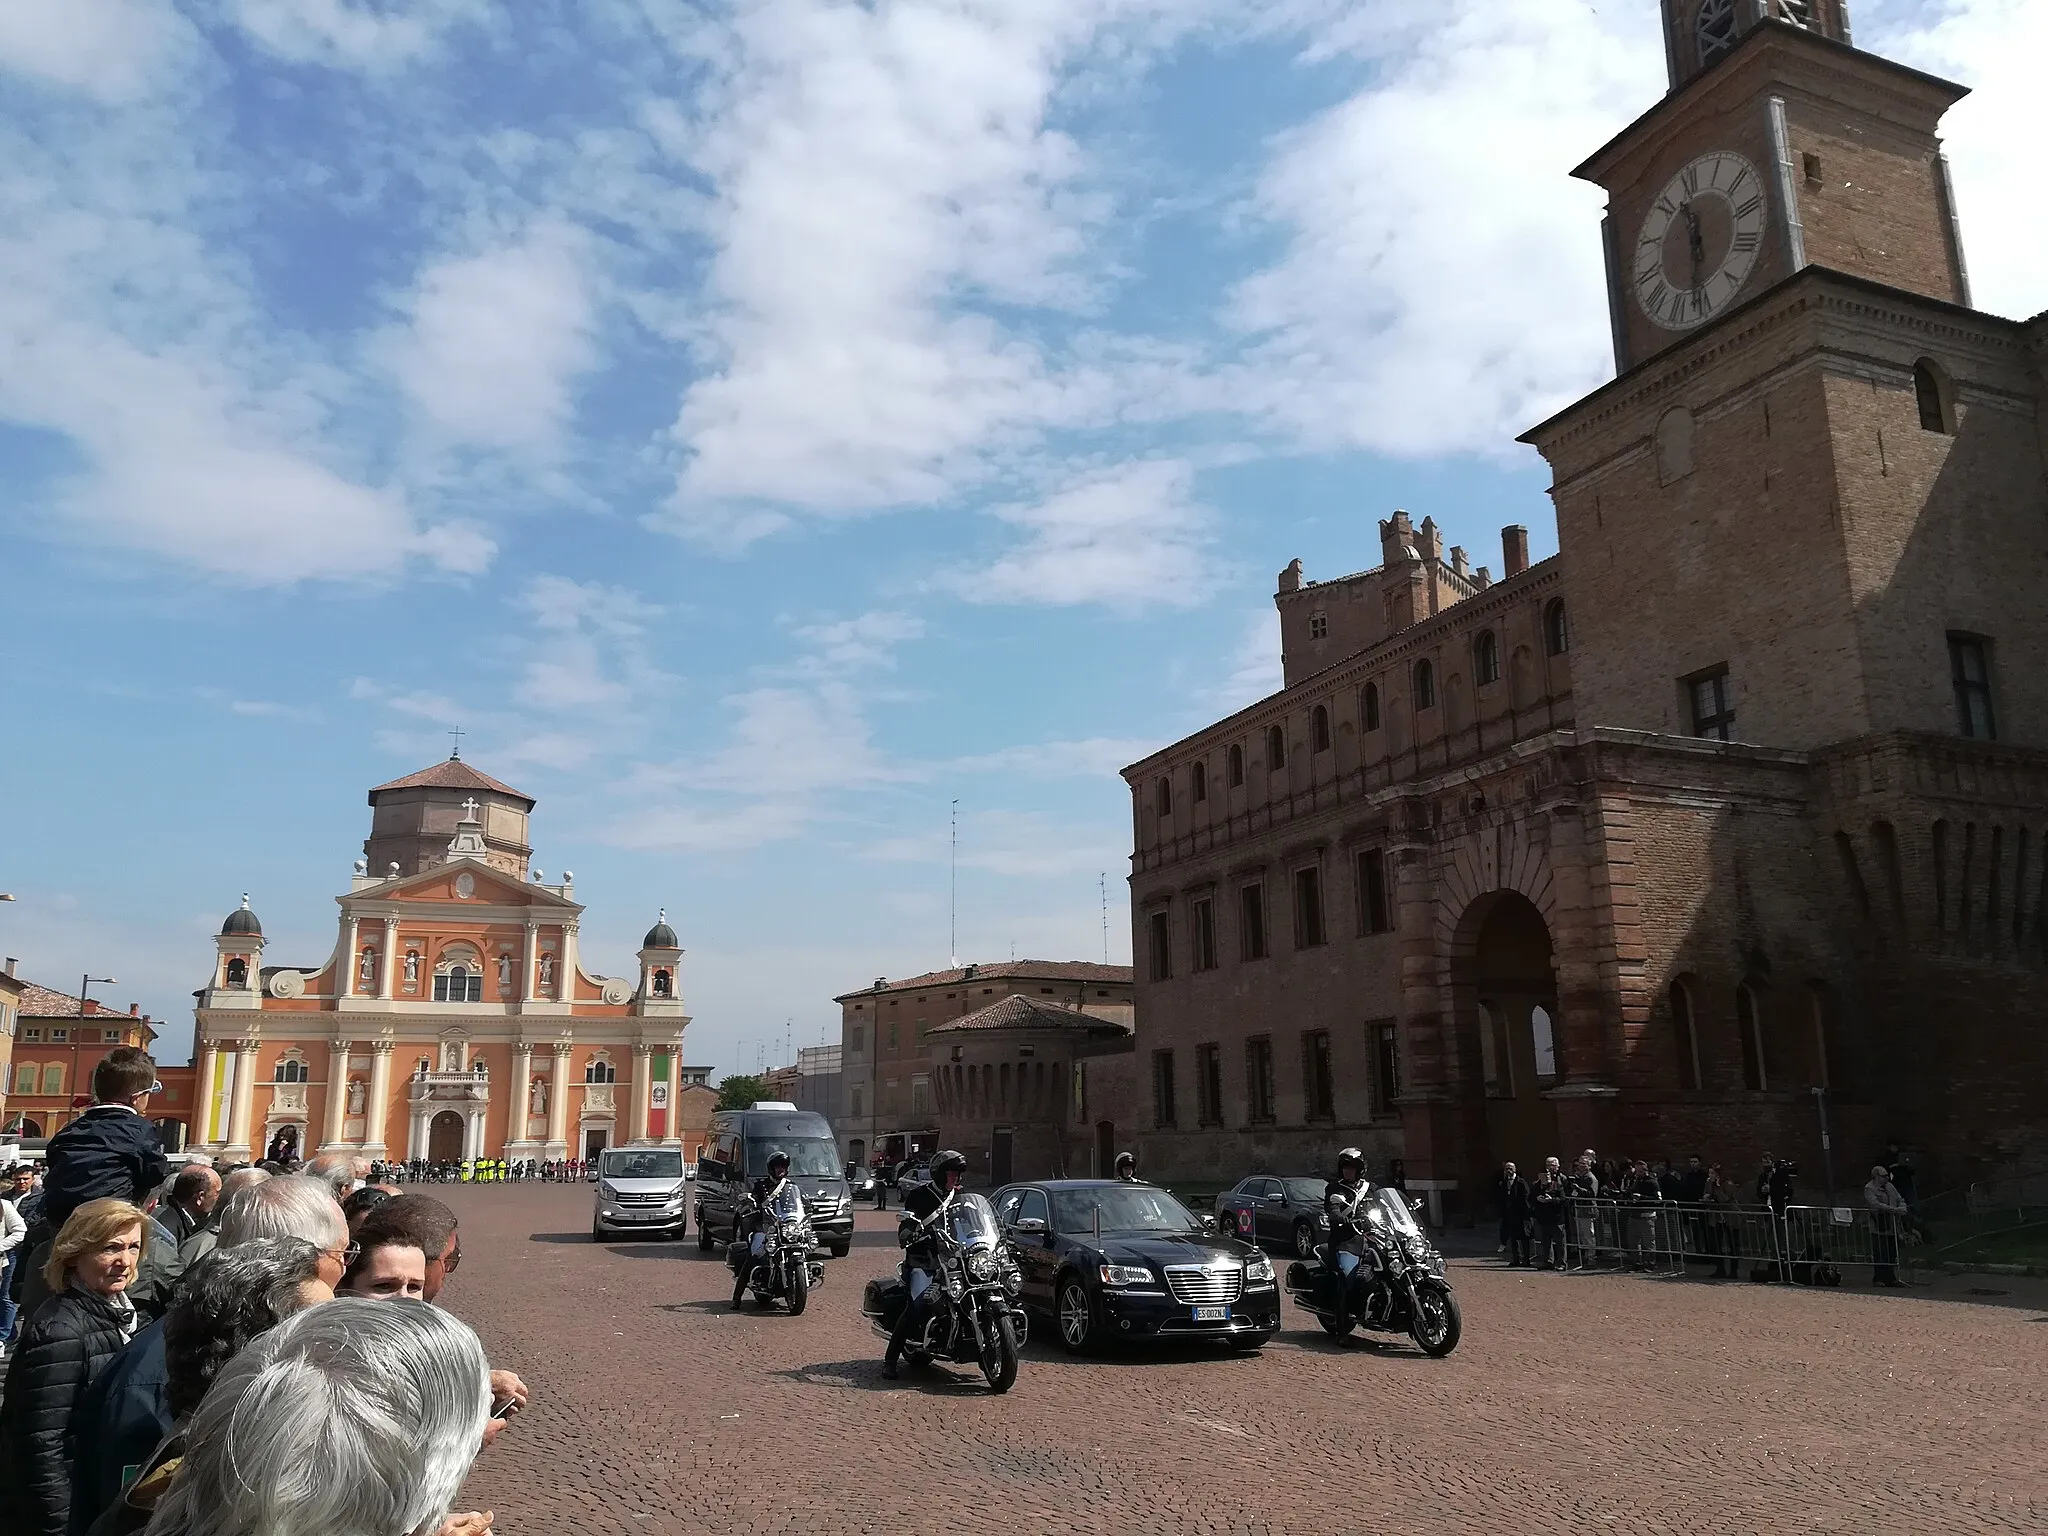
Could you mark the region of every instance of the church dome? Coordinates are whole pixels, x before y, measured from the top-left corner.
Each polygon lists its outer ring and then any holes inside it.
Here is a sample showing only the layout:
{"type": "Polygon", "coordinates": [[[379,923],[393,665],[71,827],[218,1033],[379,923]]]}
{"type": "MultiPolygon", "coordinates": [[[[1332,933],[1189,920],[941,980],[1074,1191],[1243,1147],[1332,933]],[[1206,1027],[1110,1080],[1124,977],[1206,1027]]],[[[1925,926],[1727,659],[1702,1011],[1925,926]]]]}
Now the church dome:
{"type": "Polygon", "coordinates": [[[240,907],[229,914],[220,931],[223,936],[240,935],[261,937],[263,931],[256,915],[250,910],[248,897],[245,893],[240,907]]]}
{"type": "Polygon", "coordinates": [[[661,909],[655,926],[649,930],[644,939],[642,947],[646,949],[674,949],[680,947],[676,932],[665,920],[665,909],[661,909]]]}

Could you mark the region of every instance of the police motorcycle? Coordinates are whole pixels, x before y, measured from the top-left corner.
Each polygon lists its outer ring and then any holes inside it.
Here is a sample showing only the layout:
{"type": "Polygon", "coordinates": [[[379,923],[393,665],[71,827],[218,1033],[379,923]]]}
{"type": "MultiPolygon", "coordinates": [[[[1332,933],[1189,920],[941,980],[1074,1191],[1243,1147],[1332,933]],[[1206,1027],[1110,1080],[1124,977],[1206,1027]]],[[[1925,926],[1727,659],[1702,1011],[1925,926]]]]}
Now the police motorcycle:
{"type": "Polygon", "coordinates": [[[1422,1351],[1440,1359],[1455,1350],[1461,1334],[1461,1313],[1445,1274],[1444,1260],[1415,1219],[1413,1208],[1395,1188],[1381,1186],[1361,1191],[1332,1215],[1349,1223],[1358,1235],[1350,1243],[1319,1248],[1316,1260],[1291,1263],[1284,1282],[1296,1305],[1315,1315],[1327,1334],[1342,1339],[1356,1326],[1375,1332],[1409,1335],[1422,1351]],[[1355,1267],[1342,1264],[1345,1257],[1358,1259],[1355,1267]]]}
{"type": "MultiPolygon", "coordinates": [[[[1021,1346],[1028,1338],[1028,1322],[1018,1299],[1022,1273],[1006,1248],[989,1202],[983,1195],[955,1191],[923,1222],[907,1216],[898,1231],[905,1246],[928,1240],[935,1260],[931,1277],[912,1270],[927,1307],[923,1330],[909,1338],[904,1352],[912,1365],[923,1366],[935,1358],[980,1368],[992,1393],[1005,1394],[1016,1380],[1021,1346]]],[[[904,1277],[885,1277],[868,1282],[862,1307],[878,1335],[890,1339],[913,1297],[904,1277]]]]}
{"type": "Polygon", "coordinates": [[[737,1235],[726,1251],[728,1264],[735,1271],[734,1308],[739,1307],[750,1288],[763,1308],[780,1299],[785,1302],[790,1316],[803,1314],[811,1292],[824,1283],[824,1256],[807,1215],[779,1216],[749,1195],[742,1195],[736,1212],[743,1232],[751,1222],[753,1233],[762,1239],[758,1255],[750,1238],[737,1235]]]}

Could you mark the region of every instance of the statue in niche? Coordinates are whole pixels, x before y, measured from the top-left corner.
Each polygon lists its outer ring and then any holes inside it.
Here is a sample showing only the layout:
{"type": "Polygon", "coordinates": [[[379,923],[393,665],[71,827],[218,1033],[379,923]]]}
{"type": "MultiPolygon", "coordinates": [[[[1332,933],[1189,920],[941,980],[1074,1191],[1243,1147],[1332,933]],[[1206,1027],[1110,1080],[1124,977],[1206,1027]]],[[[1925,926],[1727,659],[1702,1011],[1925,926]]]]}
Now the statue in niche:
{"type": "Polygon", "coordinates": [[[373,947],[366,947],[362,950],[358,972],[359,986],[367,988],[374,984],[377,952],[373,947]]]}
{"type": "Polygon", "coordinates": [[[419,970],[419,955],[415,952],[408,952],[405,957],[404,970],[405,980],[409,983],[417,983],[419,970]]]}
{"type": "Polygon", "coordinates": [[[548,1091],[545,1079],[538,1077],[532,1079],[529,1098],[531,1115],[544,1116],[548,1110],[548,1091]]]}
{"type": "Polygon", "coordinates": [[[458,1042],[448,1041],[441,1044],[441,1071],[446,1072],[461,1071],[461,1047],[458,1042]]]}
{"type": "Polygon", "coordinates": [[[512,981],[513,961],[510,954],[501,954],[498,958],[498,987],[502,993],[509,993],[512,981]]]}
{"type": "Polygon", "coordinates": [[[540,957],[539,972],[540,987],[544,990],[552,989],[554,981],[554,958],[552,954],[545,953],[540,957]]]}
{"type": "Polygon", "coordinates": [[[362,1078],[352,1078],[349,1083],[347,1093],[347,1113],[352,1116],[361,1116],[366,1110],[366,1089],[362,1078]]]}

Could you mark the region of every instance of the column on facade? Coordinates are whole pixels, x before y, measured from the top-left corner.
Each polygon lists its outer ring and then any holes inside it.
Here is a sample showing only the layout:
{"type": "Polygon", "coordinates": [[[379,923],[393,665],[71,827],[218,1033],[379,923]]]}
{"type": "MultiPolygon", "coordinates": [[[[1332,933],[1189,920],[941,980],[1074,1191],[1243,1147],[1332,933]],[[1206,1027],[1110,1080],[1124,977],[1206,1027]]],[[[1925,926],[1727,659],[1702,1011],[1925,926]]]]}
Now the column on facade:
{"type": "Polygon", "coordinates": [[[473,1161],[484,1156],[486,1118],[488,1106],[486,1102],[471,1107],[465,1116],[464,1158],[473,1161]]]}
{"type": "Polygon", "coordinates": [[[557,1041],[553,1048],[553,1076],[549,1104],[548,1141],[566,1147],[566,1128],[568,1107],[570,1058],[572,1047],[569,1041],[557,1041]]]}
{"type": "Polygon", "coordinates": [[[651,1099],[651,1046],[643,1041],[633,1044],[632,1088],[633,1096],[630,1136],[633,1141],[645,1141],[649,1134],[651,1099]]]}
{"type": "Polygon", "coordinates": [[[521,990],[521,1001],[533,1000],[537,995],[538,957],[538,938],[539,926],[536,920],[528,920],[525,928],[524,979],[521,990]]]}
{"type": "Polygon", "coordinates": [[[575,1000],[574,981],[578,959],[578,925],[572,921],[564,924],[561,930],[560,962],[556,997],[566,1002],[575,1000]]]}
{"type": "Polygon", "coordinates": [[[211,1041],[204,1041],[201,1046],[197,1078],[197,1114],[193,1129],[194,1145],[211,1145],[215,1142],[214,1107],[215,1079],[218,1066],[219,1048],[211,1041]]]}
{"type": "Polygon", "coordinates": [[[679,1079],[682,1050],[680,1037],[671,1043],[668,1050],[667,1067],[668,1106],[665,1124],[664,1140],[680,1142],[679,1106],[679,1079]]]}
{"type": "Polygon", "coordinates": [[[257,1052],[257,1042],[244,1040],[238,1043],[236,1073],[232,1094],[228,1145],[245,1149],[252,1149],[250,1137],[257,1052]]]}
{"type": "Polygon", "coordinates": [[[513,1077],[508,1115],[508,1142],[524,1143],[530,1140],[529,1125],[531,1110],[532,1048],[530,1043],[522,1039],[515,1044],[513,1077]]]}
{"type": "Polygon", "coordinates": [[[327,1081],[327,1109],[322,1147],[331,1147],[344,1141],[350,1041],[334,1041],[330,1046],[330,1063],[327,1081]]]}
{"type": "Polygon", "coordinates": [[[395,983],[400,919],[388,916],[385,920],[385,936],[380,960],[379,997],[388,1000],[395,996],[395,983]]]}
{"type": "Polygon", "coordinates": [[[352,913],[348,920],[348,956],[343,985],[338,991],[345,995],[357,995],[361,990],[359,982],[360,953],[361,949],[360,934],[361,918],[352,913]]]}
{"type": "Polygon", "coordinates": [[[386,1151],[385,1134],[388,1119],[391,1063],[394,1046],[391,1040],[379,1040],[373,1045],[372,1072],[365,1119],[363,1150],[368,1153],[382,1154],[386,1151]]]}

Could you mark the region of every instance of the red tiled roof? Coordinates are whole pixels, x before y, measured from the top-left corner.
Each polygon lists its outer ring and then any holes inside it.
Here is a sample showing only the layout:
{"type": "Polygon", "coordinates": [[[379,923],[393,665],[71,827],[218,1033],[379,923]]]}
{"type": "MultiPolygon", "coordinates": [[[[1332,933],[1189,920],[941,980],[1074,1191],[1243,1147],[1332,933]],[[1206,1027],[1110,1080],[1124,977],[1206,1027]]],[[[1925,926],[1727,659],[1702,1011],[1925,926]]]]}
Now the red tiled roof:
{"type": "Polygon", "coordinates": [[[384,791],[423,787],[490,791],[511,796],[526,801],[530,807],[534,802],[532,797],[475,769],[458,758],[450,758],[428,768],[375,787],[369,793],[373,796],[384,791]]]}
{"type": "MultiPolygon", "coordinates": [[[[80,1000],[78,996],[59,992],[31,982],[22,982],[18,1014],[23,1018],[75,1018],[80,1016],[80,1000]]],[[[111,1008],[92,998],[86,1018],[128,1019],[132,1017],[124,1010],[111,1008]]]]}
{"type": "MultiPolygon", "coordinates": [[[[998,980],[1038,980],[1130,985],[1135,981],[1133,967],[1069,961],[1018,960],[1010,962],[945,969],[900,980],[886,981],[879,990],[889,992],[958,984],[964,981],[998,980]]],[[[834,999],[841,1002],[876,990],[867,986],[834,999]]]]}
{"type": "Polygon", "coordinates": [[[1116,1020],[1102,1018],[1021,994],[1012,994],[980,1010],[932,1027],[925,1034],[930,1035],[996,1030],[1088,1028],[1129,1034],[1132,1026],[1116,1020]]]}

